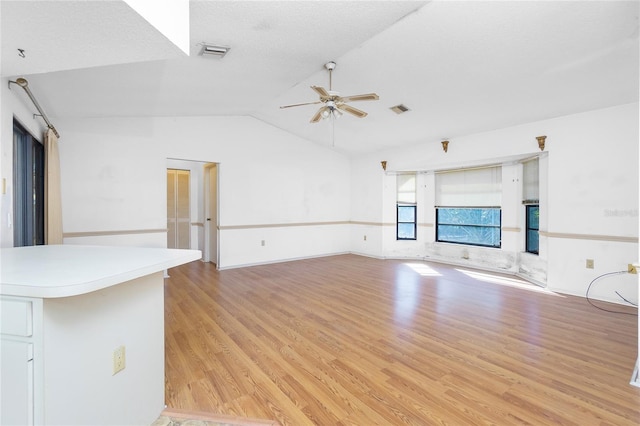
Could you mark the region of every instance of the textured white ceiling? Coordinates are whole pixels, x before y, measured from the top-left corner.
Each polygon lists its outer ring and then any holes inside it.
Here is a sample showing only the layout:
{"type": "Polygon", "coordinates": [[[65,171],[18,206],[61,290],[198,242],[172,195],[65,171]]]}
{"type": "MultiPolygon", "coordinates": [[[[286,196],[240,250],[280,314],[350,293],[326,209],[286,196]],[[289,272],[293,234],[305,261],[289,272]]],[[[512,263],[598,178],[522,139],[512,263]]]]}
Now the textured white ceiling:
{"type": "MultiPolygon", "coordinates": [[[[639,88],[638,41],[638,2],[531,2],[521,1],[499,2],[436,2],[427,5],[340,58],[334,74],[334,88],[346,94],[376,91],[381,99],[376,102],[365,102],[357,104],[370,114],[364,119],[344,117],[335,122],[335,145],[351,151],[370,151],[403,144],[440,140],[625,103],[637,101],[639,88]],[[400,116],[388,109],[401,102],[412,110],[400,116]]],[[[313,106],[278,111],[277,105],[313,100],[315,96],[308,86],[326,82],[327,76],[319,72],[254,113],[257,117],[312,140],[329,143],[330,123],[292,127],[290,122],[301,123],[308,121],[315,110],[313,106]]]]}
{"type": "Polygon", "coordinates": [[[123,1],[62,1],[2,0],[0,4],[1,10],[1,32],[2,48],[1,73],[3,77],[91,67],[115,64],[184,57],[184,53],[123,1]],[[24,49],[24,57],[19,56],[18,49],[24,49]]]}
{"type": "MultiPolygon", "coordinates": [[[[30,53],[34,66],[21,69],[50,117],[122,116],[249,115],[320,144],[331,145],[346,152],[370,151],[403,144],[439,140],[638,100],[638,2],[511,1],[507,2],[457,1],[411,2],[389,1],[190,1],[191,57],[180,56],[179,50],[122,2],[99,2],[100,20],[94,17],[96,2],[21,2],[32,6],[8,7],[2,0],[2,75],[14,75],[4,69],[7,58],[19,44],[47,47],[46,62],[37,51],[30,53]],[[316,105],[280,110],[279,105],[317,100],[309,85],[328,86],[328,75],[322,65],[331,59],[337,62],[332,87],[343,95],[378,92],[380,101],[353,103],[370,114],[364,119],[345,116],[335,122],[308,123],[316,105]],[[202,41],[231,46],[231,51],[221,60],[196,56],[202,41]],[[46,9],[67,25],[41,25],[45,19],[38,3],[47,3],[46,9]],[[20,17],[16,11],[30,13],[28,33],[11,23],[20,17]],[[399,116],[388,108],[402,102],[412,110],[399,116]],[[101,44],[99,50],[90,50],[85,45],[96,38],[101,44]]],[[[10,58],[7,70],[17,62],[16,58],[10,58]]]]}

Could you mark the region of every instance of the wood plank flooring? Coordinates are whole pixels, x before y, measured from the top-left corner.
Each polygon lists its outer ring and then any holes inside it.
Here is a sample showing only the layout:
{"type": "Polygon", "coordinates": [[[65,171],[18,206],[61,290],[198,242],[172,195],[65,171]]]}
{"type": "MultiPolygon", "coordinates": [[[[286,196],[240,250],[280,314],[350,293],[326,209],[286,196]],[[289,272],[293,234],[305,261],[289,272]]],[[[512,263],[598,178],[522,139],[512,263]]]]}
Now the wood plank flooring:
{"type": "MultiPolygon", "coordinates": [[[[221,271],[211,264],[195,262],[169,270],[170,278],[165,281],[166,401],[169,408],[210,412],[224,415],[275,420],[282,425],[512,425],[640,425],[640,388],[629,385],[637,354],[637,316],[604,312],[590,306],[585,299],[545,292],[516,278],[433,263],[374,259],[351,254],[221,271]]],[[[636,310],[602,302],[603,306],[635,314],[636,310]]]]}

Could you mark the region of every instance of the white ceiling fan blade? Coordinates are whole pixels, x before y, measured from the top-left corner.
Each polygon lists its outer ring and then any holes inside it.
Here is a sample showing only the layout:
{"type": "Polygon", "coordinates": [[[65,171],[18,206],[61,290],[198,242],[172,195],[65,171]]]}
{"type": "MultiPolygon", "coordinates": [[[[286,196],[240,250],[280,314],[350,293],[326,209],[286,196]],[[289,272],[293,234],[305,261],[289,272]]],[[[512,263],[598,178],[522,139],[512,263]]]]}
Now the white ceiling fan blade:
{"type": "Polygon", "coordinates": [[[318,86],[311,86],[311,87],[314,91],[320,95],[321,100],[329,99],[331,96],[327,90],[322,87],[318,86]]]}
{"type": "Polygon", "coordinates": [[[368,115],[367,113],[363,111],[353,107],[347,104],[340,104],[336,107],[342,111],[349,113],[359,118],[363,118],[367,116],[368,115]]]}
{"type": "Polygon", "coordinates": [[[323,111],[327,110],[327,107],[325,106],[323,107],[322,107],[316,112],[312,118],[311,117],[310,123],[316,123],[320,121],[321,120],[323,111]]]}
{"type": "Polygon", "coordinates": [[[308,105],[317,104],[322,103],[322,101],[314,101],[316,102],[311,102],[295,104],[280,106],[281,109],[293,107],[308,105]]]}
{"type": "Polygon", "coordinates": [[[361,101],[367,101],[378,100],[379,96],[375,93],[370,93],[368,94],[353,95],[349,96],[343,97],[340,99],[344,102],[361,101]]]}

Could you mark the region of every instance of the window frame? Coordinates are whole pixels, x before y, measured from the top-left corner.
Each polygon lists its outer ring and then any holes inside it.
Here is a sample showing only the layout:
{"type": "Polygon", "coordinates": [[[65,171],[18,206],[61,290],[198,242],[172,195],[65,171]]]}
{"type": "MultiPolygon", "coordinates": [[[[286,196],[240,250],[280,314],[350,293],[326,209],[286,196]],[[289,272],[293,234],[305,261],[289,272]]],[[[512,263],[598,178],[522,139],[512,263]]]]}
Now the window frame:
{"type": "Polygon", "coordinates": [[[43,145],[22,125],[14,118],[13,125],[13,226],[14,247],[41,245],[45,245],[45,150],[43,145]]]}
{"type": "Polygon", "coordinates": [[[396,240],[417,240],[417,204],[397,203],[396,210],[396,240]],[[400,224],[413,224],[413,238],[408,238],[400,237],[400,224]],[[413,208],[413,221],[400,221],[400,208],[413,208]]]}
{"type": "Polygon", "coordinates": [[[436,242],[473,246],[491,248],[501,249],[502,237],[501,226],[502,228],[502,208],[497,206],[492,206],[472,207],[466,206],[462,207],[440,206],[436,206],[436,210],[435,214],[436,218],[436,242]],[[452,224],[447,223],[441,224],[440,221],[440,211],[445,209],[452,209],[497,210],[499,214],[499,221],[498,225],[483,225],[458,223],[452,224]],[[483,244],[465,241],[456,241],[441,239],[440,228],[441,225],[446,226],[456,226],[472,228],[490,228],[498,230],[498,245],[483,244]]]}
{"type": "Polygon", "coordinates": [[[418,177],[416,172],[404,172],[396,175],[396,240],[398,241],[417,240],[417,179],[418,177]],[[401,209],[405,209],[409,208],[413,209],[413,221],[400,221],[401,209]],[[412,237],[400,237],[400,229],[402,225],[412,224],[412,237]]]}
{"type": "Polygon", "coordinates": [[[526,204],[525,207],[525,252],[536,255],[539,255],[539,204],[526,204]],[[538,211],[538,227],[534,228],[530,226],[530,219],[529,210],[535,207],[538,211]],[[530,241],[529,232],[531,231],[535,231],[538,239],[538,250],[534,251],[529,249],[529,245],[530,241]]]}

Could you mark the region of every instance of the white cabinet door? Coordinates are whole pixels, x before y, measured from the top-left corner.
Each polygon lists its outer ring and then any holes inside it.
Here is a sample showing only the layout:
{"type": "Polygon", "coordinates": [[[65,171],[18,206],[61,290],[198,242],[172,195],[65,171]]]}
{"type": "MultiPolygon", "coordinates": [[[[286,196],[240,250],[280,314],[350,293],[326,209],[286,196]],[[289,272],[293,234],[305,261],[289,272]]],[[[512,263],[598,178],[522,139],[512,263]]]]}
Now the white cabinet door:
{"type": "Polygon", "coordinates": [[[0,343],[1,353],[1,382],[0,387],[1,397],[0,425],[33,425],[34,403],[33,384],[33,343],[3,339],[0,343]]]}

